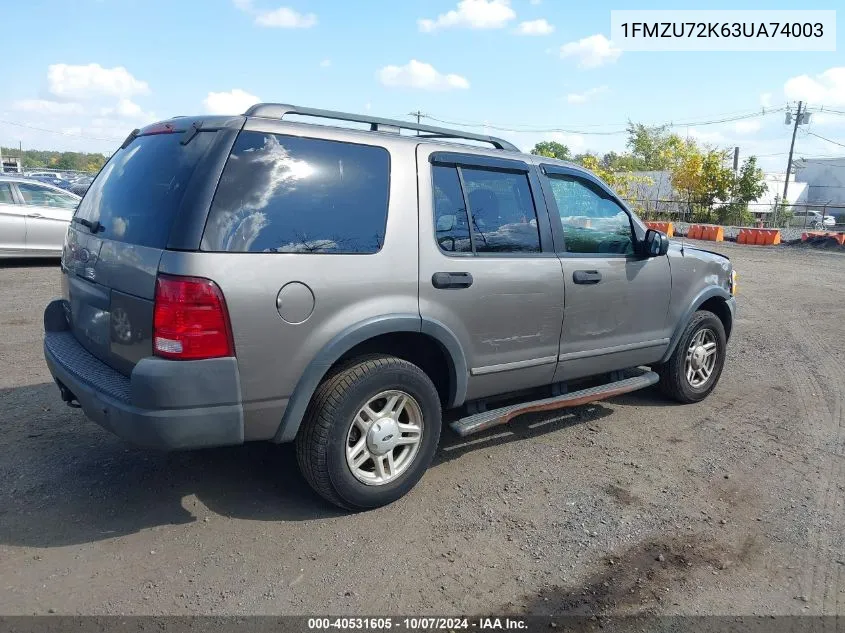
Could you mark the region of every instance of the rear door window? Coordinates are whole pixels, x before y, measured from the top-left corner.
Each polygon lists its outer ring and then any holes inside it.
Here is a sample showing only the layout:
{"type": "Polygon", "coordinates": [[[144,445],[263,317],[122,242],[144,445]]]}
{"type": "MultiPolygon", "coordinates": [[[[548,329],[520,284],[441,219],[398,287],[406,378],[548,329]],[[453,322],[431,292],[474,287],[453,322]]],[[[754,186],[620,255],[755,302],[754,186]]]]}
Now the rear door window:
{"type": "Polygon", "coordinates": [[[388,150],[381,147],[250,131],[240,133],[225,168],[213,202],[202,241],[202,250],[211,251],[246,252],[365,254],[378,252],[383,245],[388,209],[390,163],[388,150]]]}
{"type": "Polygon", "coordinates": [[[472,226],[475,236],[476,253],[517,252],[528,253],[541,251],[541,247],[536,213],[527,174],[515,173],[470,167],[460,167],[472,218],[472,226]]]}
{"type": "Polygon", "coordinates": [[[99,222],[102,228],[101,236],[106,239],[165,249],[173,220],[180,207],[185,191],[197,165],[215,136],[215,132],[199,132],[188,144],[181,145],[182,134],[176,133],[141,136],[133,140],[127,147],[116,152],[90,186],[80,205],[75,218],[99,222]]]}

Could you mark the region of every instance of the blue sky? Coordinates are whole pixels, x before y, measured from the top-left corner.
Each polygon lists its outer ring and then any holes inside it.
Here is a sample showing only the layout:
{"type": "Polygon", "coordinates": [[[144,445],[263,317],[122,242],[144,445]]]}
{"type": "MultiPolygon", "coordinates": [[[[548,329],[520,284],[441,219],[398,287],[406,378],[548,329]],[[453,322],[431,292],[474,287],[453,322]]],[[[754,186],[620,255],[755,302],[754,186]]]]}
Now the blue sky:
{"type": "MultiPolygon", "coordinates": [[[[795,3],[711,2],[688,6],[674,2],[573,2],[569,0],[359,0],[355,2],[332,0],[32,0],[2,3],[3,54],[0,64],[5,87],[0,95],[0,143],[28,148],[112,151],[129,130],[157,118],[214,111],[239,112],[254,98],[400,118],[417,109],[438,119],[525,130],[563,129],[567,132],[493,131],[527,149],[540,139],[560,140],[576,151],[623,150],[625,137],[617,133],[628,119],[649,123],[710,121],[777,108],[803,97],[814,111],[812,125],[802,126],[795,156],[845,156],[845,148],[806,133],[810,132],[845,144],[845,115],[822,109],[845,111],[845,50],[840,28],[836,52],[779,53],[775,52],[620,52],[610,41],[610,9],[706,8],[711,9],[795,9],[795,3]]],[[[676,131],[722,147],[739,145],[743,156],[756,153],[767,170],[784,170],[790,132],[780,111],[716,125],[682,125],[676,131]]],[[[836,9],[836,2],[816,2],[800,8],[836,9]]]]}

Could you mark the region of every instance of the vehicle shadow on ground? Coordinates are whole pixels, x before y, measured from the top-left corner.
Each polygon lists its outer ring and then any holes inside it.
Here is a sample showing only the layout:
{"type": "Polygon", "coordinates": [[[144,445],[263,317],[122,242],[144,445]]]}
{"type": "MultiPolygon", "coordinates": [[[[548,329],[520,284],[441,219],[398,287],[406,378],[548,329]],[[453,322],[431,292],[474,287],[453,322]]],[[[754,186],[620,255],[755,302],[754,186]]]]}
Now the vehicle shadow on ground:
{"type": "MultiPolygon", "coordinates": [[[[299,473],[293,446],[259,442],[236,447],[169,453],[132,448],[86,419],[80,411],[64,406],[53,383],[0,390],[0,477],[4,483],[0,490],[0,545],[55,547],[99,541],[162,526],[194,523],[218,515],[238,519],[266,521],[305,521],[344,515],[312,492],[299,473]]],[[[522,416],[509,424],[463,439],[445,425],[434,469],[474,451],[557,432],[567,432],[572,426],[595,421],[610,415],[613,411],[599,403],[557,412],[522,416]]]]}

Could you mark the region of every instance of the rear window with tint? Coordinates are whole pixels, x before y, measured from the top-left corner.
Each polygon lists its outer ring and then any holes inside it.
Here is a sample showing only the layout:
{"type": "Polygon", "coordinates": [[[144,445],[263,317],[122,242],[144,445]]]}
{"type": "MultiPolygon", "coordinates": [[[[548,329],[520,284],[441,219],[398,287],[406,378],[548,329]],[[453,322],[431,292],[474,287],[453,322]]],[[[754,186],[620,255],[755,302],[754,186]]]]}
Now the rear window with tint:
{"type": "Polygon", "coordinates": [[[201,249],[211,251],[246,252],[365,254],[378,252],[383,245],[388,207],[389,185],[389,153],[382,147],[248,131],[240,133],[225,168],[213,202],[202,241],[201,249]]]}
{"type": "Polygon", "coordinates": [[[181,204],[187,185],[197,165],[214,137],[214,132],[200,132],[185,146],[180,143],[181,133],[142,136],[134,139],[127,147],[116,152],[90,186],[78,208],[75,218],[100,222],[103,228],[100,236],[107,239],[156,248],[165,248],[173,220],[181,204]]]}

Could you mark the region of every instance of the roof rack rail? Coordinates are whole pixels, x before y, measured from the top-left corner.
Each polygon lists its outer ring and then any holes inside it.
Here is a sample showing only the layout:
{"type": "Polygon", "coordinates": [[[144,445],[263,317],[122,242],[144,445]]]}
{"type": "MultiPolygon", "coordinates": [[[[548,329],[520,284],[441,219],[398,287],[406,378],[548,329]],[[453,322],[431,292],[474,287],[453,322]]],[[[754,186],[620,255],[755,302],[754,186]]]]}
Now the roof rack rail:
{"type": "Polygon", "coordinates": [[[491,136],[464,132],[457,130],[398,120],[342,112],[338,111],[301,107],[287,104],[267,103],[260,103],[249,107],[243,116],[281,119],[290,114],[336,120],[370,124],[370,130],[390,132],[398,134],[401,129],[413,130],[427,133],[429,138],[450,138],[471,140],[488,143],[497,149],[516,152],[521,151],[510,142],[491,136]]]}

